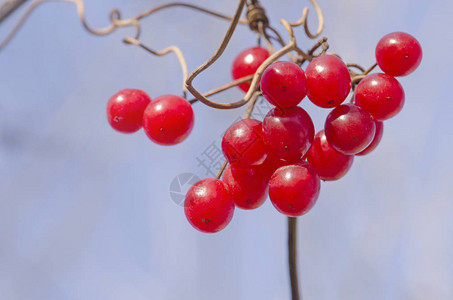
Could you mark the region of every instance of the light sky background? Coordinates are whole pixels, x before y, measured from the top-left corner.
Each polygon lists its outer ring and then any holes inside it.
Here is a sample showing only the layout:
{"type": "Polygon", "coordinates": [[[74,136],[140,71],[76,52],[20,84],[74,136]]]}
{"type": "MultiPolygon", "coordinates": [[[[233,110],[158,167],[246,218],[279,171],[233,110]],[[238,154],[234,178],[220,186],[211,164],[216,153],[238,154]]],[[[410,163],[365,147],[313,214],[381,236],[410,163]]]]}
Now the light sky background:
{"type": "MultiPolygon", "coordinates": [[[[0,299],[289,299],[286,247],[286,218],[275,210],[269,201],[255,211],[236,210],[233,220],[225,230],[215,235],[200,234],[187,223],[182,208],[170,200],[169,187],[174,177],[186,171],[204,177],[196,159],[213,142],[219,144],[222,133],[244,110],[218,111],[199,104],[194,105],[196,121],[191,137],[176,147],[162,147],[151,143],[142,131],[132,135],[123,135],[113,131],[106,121],[105,106],[110,96],[123,88],[141,88],[153,98],[166,93],[181,94],[181,73],[175,56],[153,57],[137,47],[122,44],[122,38],[133,34],[133,29],[121,29],[109,36],[99,37],[87,33],[79,23],[74,4],[53,2],[39,6],[11,43],[0,54],[0,299]]],[[[369,66],[374,62],[374,48],[381,36],[394,31],[405,31],[415,36],[422,45],[425,55],[416,73],[400,79],[406,93],[406,105],[399,115],[385,123],[384,136],[377,150],[366,157],[357,157],[349,174],[338,182],[323,183],[317,206],[299,221],[299,264],[304,299],[380,299],[453,299],[453,206],[452,161],[453,141],[451,86],[453,71],[451,17],[453,2],[445,0],[420,1],[402,0],[319,0],[326,19],[324,35],[328,37],[331,50],[340,54],[347,61],[369,66]]],[[[143,43],[158,50],[176,43],[186,54],[189,70],[196,68],[214,52],[229,24],[184,8],[164,11],[143,22],[143,43]]],[[[230,81],[230,64],[238,52],[256,44],[256,36],[244,26],[239,27],[222,59],[194,82],[202,92],[230,81]]],[[[119,8],[126,18],[167,1],[111,0],[86,2],[86,18],[93,27],[106,27],[109,10],[119,8]]],[[[297,20],[308,1],[262,0],[274,25],[284,34],[278,19],[297,20]]],[[[234,12],[236,1],[220,0],[198,0],[196,4],[229,14],[234,12]]],[[[328,110],[316,108],[306,98],[301,105],[312,115],[317,131],[321,129],[328,110]]],[[[242,97],[242,93],[235,88],[214,99],[231,102],[242,97]]],[[[23,8],[0,27],[0,37],[4,36],[21,14],[23,8]]],[[[302,29],[296,29],[299,45],[306,50],[314,43],[303,36],[302,29]]],[[[312,9],[309,22],[316,26],[315,14],[312,9]]]]}

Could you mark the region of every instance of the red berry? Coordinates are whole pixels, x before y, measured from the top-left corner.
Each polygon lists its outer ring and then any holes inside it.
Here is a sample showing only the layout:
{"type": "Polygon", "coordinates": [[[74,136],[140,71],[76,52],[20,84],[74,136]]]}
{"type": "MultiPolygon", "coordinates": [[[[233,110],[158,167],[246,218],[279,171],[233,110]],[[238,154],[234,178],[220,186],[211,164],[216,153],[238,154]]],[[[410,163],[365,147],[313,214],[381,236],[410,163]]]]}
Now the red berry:
{"type": "MultiPolygon", "coordinates": [[[[268,182],[269,181],[274,172],[279,168],[283,166],[285,166],[290,164],[292,163],[281,159],[280,159],[273,154],[272,153],[268,153],[268,158],[267,156],[266,160],[260,165],[256,167],[259,168],[259,172],[261,172],[263,177],[267,178],[268,182]]],[[[296,161],[291,162],[294,163],[298,161],[296,161]]]]}
{"type": "MultiPolygon", "coordinates": [[[[234,80],[250,75],[254,74],[261,64],[270,56],[268,50],[260,47],[254,47],[245,50],[240,53],[235,59],[233,63],[232,70],[232,76],[234,80]]],[[[249,82],[238,85],[238,87],[245,92],[249,91],[250,86],[249,82]]]]}
{"type": "Polygon", "coordinates": [[[322,180],[329,181],[337,180],[343,177],[350,169],[354,160],[354,155],[345,155],[335,150],[327,141],[324,130],[322,130],[316,134],[312,145],[306,155],[306,159],[316,170],[319,176],[322,180]]]}
{"type": "Polygon", "coordinates": [[[387,74],[393,76],[405,76],[413,72],[419,65],[422,59],[422,48],[418,41],[412,36],[403,32],[395,32],[386,35],[378,42],[375,53],[377,62],[380,68],[387,74]]]}
{"type": "Polygon", "coordinates": [[[313,141],[314,135],[314,125],[308,113],[300,107],[296,106],[294,108],[282,110],[278,108],[272,108],[263,120],[263,127],[264,139],[267,147],[277,158],[286,160],[291,163],[299,160],[307,152],[313,141]]]}
{"type": "Polygon", "coordinates": [[[378,145],[382,138],[383,134],[384,127],[383,126],[383,122],[379,121],[375,121],[376,130],[375,133],[374,137],[371,143],[365,149],[355,155],[357,155],[362,156],[368,154],[374,150],[378,145]]]}
{"type": "Polygon", "coordinates": [[[138,131],[142,126],[142,120],[144,111],[151,100],[149,96],[143,91],[136,89],[123,89],[109,99],[107,106],[107,118],[112,128],[123,133],[132,133],[138,131]]]}
{"type": "Polygon", "coordinates": [[[349,71],[347,67],[342,60],[335,56],[331,55],[322,55],[311,62],[307,67],[305,72],[307,80],[307,97],[316,105],[323,108],[332,108],[337,106],[344,102],[350,91],[351,87],[351,79],[349,71]]]}
{"type": "Polygon", "coordinates": [[[261,122],[253,119],[245,119],[237,122],[230,127],[223,136],[222,143],[222,149],[225,156],[230,164],[236,164],[239,166],[246,167],[261,164],[265,159],[267,155],[267,150],[264,143],[261,122]]]}
{"type": "Polygon", "coordinates": [[[200,181],[193,185],[186,194],[184,205],[184,209],[186,217],[190,224],[199,231],[210,233],[218,232],[227,226],[231,220],[233,216],[235,206],[231,194],[228,190],[226,184],[220,180],[212,178],[208,178],[200,181]]]}
{"type": "Polygon", "coordinates": [[[325,123],[325,133],[327,140],[332,147],[343,154],[350,155],[355,154],[361,151],[371,143],[375,133],[375,122],[369,113],[364,109],[352,104],[345,104],[339,106],[330,112],[325,123]]]}
{"type": "Polygon", "coordinates": [[[306,81],[305,74],[301,67],[294,63],[283,61],[277,61],[270,65],[264,72],[261,79],[261,89],[264,97],[273,105],[283,108],[289,108],[298,105],[306,95],[306,81]]]}
{"type": "Polygon", "coordinates": [[[292,217],[300,216],[308,212],[315,204],[319,195],[320,189],[320,179],[314,168],[308,163],[303,161],[294,165],[290,165],[282,167],[276,170],[269,183],[269,196],[272,203],[279,212],[292,217]]]}
{"type": "Polygon", "coordinates": [[[244,169],[233,165],[228,165],[224,171],[222,179],[226,184],[231,194],[236,206],[243,209],[255,209],[262,205],[266,199],[267,195],[267,188],[269,179],[259,173],[259,168],[244,169]]]}
{"type": "Polygon", "coordinates": [[[163,145],[174,145],[183,141],[190,133],[194,124],[194,116],[192,108],[189,102],[183,98],[175,95],[164,95],[159,97],[158,97],[147,106],[143,116],[143,126],[146,134],[155,143],[163,145]]]}
{"type": "Polygon", "coordinates": [[[372,115],[375,120],[379,120],[381,121],[389,119],[399,113],[403,107],[405,99],[404,90],[398,81],[392,76],[382,73],[375,73],[367,76],[361,80],[356,89],[355,94],[355,104],[365,109],[372,115]]]}

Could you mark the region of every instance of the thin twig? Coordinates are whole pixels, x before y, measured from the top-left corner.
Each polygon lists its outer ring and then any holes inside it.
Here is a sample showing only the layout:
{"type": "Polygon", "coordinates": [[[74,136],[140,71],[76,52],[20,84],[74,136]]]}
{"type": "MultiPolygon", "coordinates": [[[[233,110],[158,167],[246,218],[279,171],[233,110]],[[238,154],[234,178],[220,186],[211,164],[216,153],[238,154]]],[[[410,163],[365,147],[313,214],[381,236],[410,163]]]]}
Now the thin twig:
{"type": "Polygon", "coordinates": [[[365,71],[364,70],[363,75],[368,75],[373,69],[377,67],[377,63],[375,63],[365,71]]]}
{"type": "Polygon", "coordinates": [[[26,0],[4,0],[0,5],[0,23],[1,23],[10,15],[16,10],[23,4],[24,4],[26,0]]]}
{"type": "Polygon", "coordinates": [[[348,68],[354,68],[360,70],[363,74],[365,71],[365,69],[361,66],[355,63],[348,63],[346,64],[348,68]]]}
{"type": "Polygon", "coordinates": [[[230,39],[237,25],[237,19],[241,13],[245,2],[245,0],[240,0],[239,6],[237,10],[234,18],[221,44],[212,57],[211,57],[204,63],[192,72],[187,79],[186,84],[188,89],[198,100],[211,107],[218,109],[231,109],[240,107],[246,104],[251,98],[257,88],[260,77],[266,68],[280,57],[293,50],[296,45],[294,33],[290,24],[284,20],[281,21],[290,36],[290,42],[284,47],[273,54],[263,62],[257,70],[254,75],[248,91],[244,97],[240,100],[232,103],[221,103],[212,101],[205,97],[199,92],[194,87],[192,84],[193,80],[202,72],[210,66],[221,56],[229,42],[230,39]]]}
{"type": "MultiPolygon", "coordinates": [[[[223,85],[204,94],[203,95],[204,97],[208,97],[219,93],[223,91],[227,90],[231,88],[239,85],[246,82],[250,82],[252,79],[254,75],[252,74],[235,80],[227,84],[223,85]]],[[[199,100],[195,98],[192,99],[188,101],[192,104],[197,102],[199,100]]]]}
{"type": "MultiPolygon", "coordinates": [[[[135,18],[139,20],[148,16],[160,10],[167,8],[179,6],[177,7],[184,7],[196,10],[225,20],[231,21],[232,17],[227,16],[223,14],[219,13],[203,8],[199,6],[187,3],[180,2],[176,2],[174,3],[168,3],[152,9],[148,11],[143,13],[135,18]]],[[[241,24],[246,25],[248,24],[247,20],[243,19],[239,19],[238,23],[241,24]]]]}
{"type": "Polygon", "coordinates": [[[183,91],[184,97],[186,96],[187,92],[187,88],[185,84],[188,74],[187,64],[183,54],[181,50],[177,47],[175,46],[171,46],[164,49],[160,51],[156,51],[146,46],[136,39],[132,38],[125,38],[124,41],[125,43],[132,44],[139,46],[143,49],[157,56],[162,56],[172,52],[176,55],[179,61],[182,70],[183,76],[183,91]]]}
{"type": "MultiPolygon", "coordinates": [[[[136,33],[135,38],[138,39],[140,35],[140,25],[139,21],[144,18],[149,16],[154,13],[170,7],[184,7],[192,9],[226,20],[232,20],[232,18],[228,16],[191,4],[179,2],[170,3],[162,5],[147,11],[135,17],[128,19],[122,19],[120,11],[115,9],[110,12],[109,16],[111,24],[105,28],[97,29],[91,27],[87,24],[85,16],[84,0],[36,0],[29,6],[24,14],[10,32],[0,44],[0,50],[5,47],[14,36],[37,6],[45,2],[65,2],[74,3],[77,7],[78,16],[82,24],[88,32],[97,35],[106,35],[111,33],[119,27],[126,27],[131,26],[136,27],[136,33]]],[[[247,20],[242,19],[238,19],[238,24],[248,24],[247,20]]]]}
{"type": "Polygon", "coordinates": [[[325,37],[321,38],[323,39],[318,40],[318,41],[308,52],[308,57],[304,56],[303,56],[301,60],[297,62],[300,65],[307,61],[311,61],[313,59],[313,55],[314,53],[317,49],[325,44],[327,44],[327,38],[325,37]]]}
{"type": "Polygon", "coordinates": [[[270,54],[276,53],[275,52],[275,48],[270,40],[270,38],[268,34],[266,32],[264,26],[262,22],[259,22],[258,25],[258,31],[260,35],[264,40],[267,48],[270,54]]]}
{"type": "Polygon", "coordinates": [[[228,164],[227,160],[225,160],[222,165],[216,176],[217,179],[220,179],[225,169],[228,164]]]}
{"type": "MultiPolygon", "coordinates": [[[[268,24],[266,28],[266,30],[268,29],[273,33],[275,34],[275,37],[272,36],[267,33],[267,35],[269,38],[270,41],[272,39],[279,43],[281,47],[284,47],[286,44],[281,36],[277,30],[268,24]]],[[[296,54],[296,57],[290,52],[287,53],[289,59],[294,63],[297,63],[299,57],[296,54]]]]}
{"type": "Polygon", "coordinates": [[[302,16],[297,22],[291,23],[289,24],[293,27],[296,27],[302,25],[304,25],[305,32],[308,37],[312,39],[313,39],[319,36],[323,30],[324,26],[324,18],[321,9],[315,0],[310,0],[310,1],[315,8],[316,11],[318,15],[318,19],[319,23],[318,28],[315,34],[312,34],[308,27],[308,21],[307,23],[309,9],[306,6],[303,11],[302,16]]]}
{"type": "Polygon", "coordinates": [[[289,271],[291,287],[291,300],[300,300],[301,298],[299,292],[299,286],[297,264],[297,218],[293,217],[288,217],[288,257],[289,271]]]}
{"type": "Polygon", "coordinates": [[[251,114],[252,114],[256,103],[258,99],[262,94],[261,91],[257,91],[252,97],[247,108],[243,118],[245,119],[250,118],[251,114]]]}

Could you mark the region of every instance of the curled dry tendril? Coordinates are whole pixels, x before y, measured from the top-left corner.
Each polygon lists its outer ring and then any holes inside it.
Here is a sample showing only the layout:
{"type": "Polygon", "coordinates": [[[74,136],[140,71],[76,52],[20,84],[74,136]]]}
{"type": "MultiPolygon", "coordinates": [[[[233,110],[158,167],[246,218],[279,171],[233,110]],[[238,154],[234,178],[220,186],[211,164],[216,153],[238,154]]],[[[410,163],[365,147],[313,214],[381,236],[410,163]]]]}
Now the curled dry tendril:
{"type": "MultiPolygon", "coordinates": [[[[141,20],[157,12],[167,8],[176,7],[183,7],[195,10],[225,20],[232,20],[229,16],[219,13],[191,4],[180,2],[175,2],[162,5],[149,10],[129,19],[123,19],[119,10],[115,9],[111,11],[109,15],[110,25],[104,28],[96,29],[88,25],[85,15],[85,8],[83,0],[36,0],[29,6],[24,14],[10,32],[0,44],[0,51],[6,46],[17,33],[34,10],[41,4],[47,2],[68,2],[76,5],[79,18],[82,24],[87,31],[95,35],[106,35],[114,32],[117,28],[124,27],[135,27],[136,30],[135,37],[126,37],[123,41],[128,44],[133,44],[139,46],[151,54],[158,56],[162,56],[172,52],[176,55],[180,63],[183,75],[183,92],[185,97],[187,90],[185,83],[188,74],[187,65],[182,51],[176,46],[171,46],[159,51],[154,50],[146,46],[139,41],[141,30],[140,20],[141,20]]],[[[243,24],[247,24],[247,21],[243,19],[239,19],[236,23],[243,24]]]]}
{"type": "MultiPolygon", "coordinates": [[[[318,31],[314,36],[308,29],[307,21],[308,13],[308,8],[305,8],[301,19],[295,23],[290,23],[283,19],[280,21],[288,33],[290,40],[286,45],[282,45],[282,48],[275,52],[273,47],[268,46],[271,54],[269,58],[264,61],[255,73],[250,84],[250,88],[242,99],[231,103],[221,103],[212,101],[198,91],[193,85],[193,81],[198,75],[211,66],[214,62],[220,58],[226,48],[237,25],[240,16],[246,3],[246,0],[240,0],[238,7],[224,38],[216,52],[209,59],[190,74],[186,81],[187,88],[198,100],[207,105],[219,109],[230,109],[240,107],[249,102],[257,88],[260,77],[266,68],[281,57],[293,51],[295,51],[306,60],[311,60],[310,55],[306,53],[297,46],[296,40],[294,34],[293,27],[304,25],[306,32],[309,37],[317,37],[322,31],[324,23],[322,13],[319,7],[314,0],[310,0],[314,5],[320,19],[318,31]]],[[[258,28],[267,44],[271,44],[269,38],[261,24],[258,28]]],[[[276,34],[280,41],[282,41],[281,37],[275,29],[270,30],[276,34]]]]}
{"type": "MultiPolygon", "coordinates": [[[[79,18],[86,31],[96,35],[107,35],[122,27],[135,27],[135,37],[128,37],[122,40],[126,43],[135,45],[154,55],[162,56],[172,52],[176,55],[181,66],[183,77],[183,93],[185,97],[188,90],[196,97],[189,102],[193,103],[199,101],[209,106],[220,109],[230,109],[242,106],[254,98],[259,80],[265,68],[282,56],[287,54],[292,61],[301,64],[305,61],[309,61],[315,56],[313,48],[307,54],[297,46],[292,28],[303,25],[307,36],[314,39],[321,34],[324,24],[324,19],[320,8],[315,0],[310,0],[318,14],[319,24],[316,33],[312,34],[308,27],[307,21],[308,15],[308,7],[304,7],[301,19],[294,23],[290,23],[284,20],[281,21],[288,33],[290,40],[286,45],[278,31],[266,22],[258,22],[258,33],[264,40],[271,55],[260,67],[254,75],[242,78],[215,89],[203,95],[194,88],[192,82],[197,76],[209,67],[222,55],[230,40],[238,24],[249,24],[248,20],[240,18],[242,12],[246,3],[249,8],[259,4],[257,0],[240,0],[235,15],[231,17],[189,3],[177,2],[168,3],[148,10],[134,17],[123,19],[119,10],[115,9],[111,11],[109,15],[110,25],[104,28],[97,29],[88,25],[85,15],[85,8],[83,0],[35,0],[28,8],[16,25],[0,44],[0,51],[6,46],[22,26],[36,7],[45,2],[68,2],[76,5],[79,18]],[[155,50],[140,42],[141,28],[140,21],[161,10],[173,7],[183,7],[195,10],[222,19],[231,21],[229,28],[220,46],[211,58],[188,75],[187,64],[182,51],[176,46],[170,46],[160,51],[155,50]],[[220,103],[209,100],[209,96],[251,80],[251,87],[242,100],[230,103],[220,103]],[[278,42],[281,47],[277,52],[272,43],[272,39],[278,42]],[[295,52],[295,57],[291,52],[295,52]]],[[[315,45],[314,49],[328,44],[324,42],[315,45]]]]}

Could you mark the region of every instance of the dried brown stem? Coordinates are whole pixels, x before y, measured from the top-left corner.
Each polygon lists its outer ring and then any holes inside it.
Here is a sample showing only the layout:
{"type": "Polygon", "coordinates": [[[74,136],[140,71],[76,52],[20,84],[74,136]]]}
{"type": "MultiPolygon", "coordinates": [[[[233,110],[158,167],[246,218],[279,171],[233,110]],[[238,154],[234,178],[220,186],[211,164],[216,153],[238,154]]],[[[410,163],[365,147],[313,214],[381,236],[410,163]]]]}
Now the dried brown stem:
{"type": "Polygon", "coordinates": [[[316,11],[318,16],[319,23],[318,28],[315,34],[312,34],[308,27],[308,21],[307,23],[309,9],[306,6],[303,11],[302,16],[297,22],[289,24],[293,27],[296,27],[302,25],[304,25],[305,32],[308,37],[312,39],[313,39],[319,36],[323,30],[324,26],[324,18],[321,9],[315,0],[310,0],[310,1],[315,8],[316,11]]]}
{"type": "Polygon", "coordinates": [[[254,75],[248,91],[244,97],[240,100],[232,103],[221,103],[212,101],[203,95],[194,88],[192,82],[198,75],[212,65],[223,53],[236,27],[238,18],[241,13],[245,3],[245,0],[240,0],[238,8],[231,24],[221,44],[212,57],[211,57],[204,63],[192,72],[189,76],[186,82],[187,88],[198,100],[211,107],[219,109],[231,109],[240,107],[246,104],[251,98],[257,87],[259,79],[266,68],[272,63],[282,56],[290,52],[298,49],[295,39],[292,27],[298,26],[302,24],[291,24],[282,18],[281,22],[287,31],[290,37],[289,43],[279,50],[274,53],[260,65],[254,75]]]}
{"type": "MultiPolygon", "coordinates": [[[[203,8],[199,6],[181,2],[176,2],[174,3],[169,3],[152,9],[148,11],[143,13],[135,18],[139,20],[148,16],[158,11],[166,8],[175,7],[184,7],[196,10],[225,20],[231,21],[232,17],[227,16],[223,14],[219,13],[203,8]]],[[[239,19],[237,23],[246,25],[248,24],[247,20],[243,19],[239,19]]]]}
{"type": "MultiPolygon", "coordinates": [[[[138,39],[140,35],[140,20],[154,13],[167,8],[174,7],[184,7],[192,9],[226,20],[232,20],[232,18],[228,16],[191,4],[179,2],[170,3],[162,5],[147,11],[135,17],[128,19],[122,19],[119,11],[115,9],[110,12],[109,16],[111,24],[105,28],[95,29],[89,26],[86,21],[85,14],[84,0],[35,0],[28,8],[24,14],[10,32],[0,44],[0,50],[5,47],[14,36],[37,6],[45,2],[67,2],[74,3],[77,7],[79,18],[85,29],[89,32],[96,35],[104,35],[109,34],[119,27],[127,27],[132,26],[136,28],[136,33],[135,38],[138,39]]],[[[248,24],[247,20],[239,19],[238,24],[248,24]]]]}
{"type": "Polygon", "coordinates": [[[366,70],[362,67],[358,65],[354,64],[348,64],[348,66],[351,65],[357,66],[362,70],[363,70],[362,74],[358,74],[352,73],[353,75],[351,79],[352,87],[354,91],[356,86],[356,85],[372,71],[377,65],[377,63],[374,64],[366,70]]]}
{"type": "Polygon", "coordinates": [[[262,95],[261,91],[256,91],[258,92],[255,92],[251,99],[244,115],[244,119],[250,118],[251,115],[254,109],[256,103],[259,97],[260,96],[262,95]]]}
{"type": "Polygon", "coordinates": [[[288,257],[289,271],[291,287],[291,300],[297,300],[301,299],[299,292],[299,284],[297,266],[297,218],[292,217],[288,217],[288,257]]]}
{"type": "Polygon", "coordinates": [[[361,66],[357,64],[353,63],[348,63],[346,64],[348,68],[353,68],[357,69],[363,73],[365,72],[365,69],[361,66]]]}
{"type": "Polygon", "coordinates": [[[228,164],[228,163],[226,159],[223,163],[216,176],[217,179],[220,179],[225,169],[228,164]]]}
{"type": "Polygon", "coordinates": [[[359,68],[357,69],[363,70],[362,74],[357,74],[350,70],[351,76],[351,83],[353,92],[354,92],[349,101],[350,103],[354,103],[355,91],[356,88],[360,81],[368,75],[373,69],[377,67],[377,63],[374,63],[373,65],[366,70],[362,67],[358,65],[354,64],[348,64],[348,66],[350,65],[354,65],[354,67],[359,68]]]}
{"type": "MultiPolygon", "coordinates": [[[[273,39],[274,40],[282,47],[283,47],[286,45],[283,39],[279,33],[276,29],[269,25],[265,28],[268,29],[273,33],[275,34],[275,37],[272,36],[267,33],[269,40],[273,39]]],[[[292,62],[297,63],[299,57],[296,56],[296,57],[290,52],[287,53],[288,57],[292,62]]]]}
{"type": "Polygon", "coordinates": [[[270,54],[276,53],[275,52],[275,48],[270,40],[270,38],[266,31],[263,23],[259,21],[258,26],[258,31],[260,35],[264,40],[267,48],[270,54]]]}
{"type": "Polygon", "coordinates": [[[377,67],[377,63],[375,63],[365,71],[364,70],[363,75],[368,75],[373,69],[377,67]]]}
{"type": "Polygon", "coordinates": [[[22,5],[24,4],[26,0],[5,0],[7,1],[2,1],[2,3],[0,5],[0,23],[1,23],[10,15],[22,5]]]}
{"type": "Polygon", "coordinates": [[[221,44],[214,54],[204,63],[196,69],[191,73],[186,81],[186,85],[189,91],[199,100],[205,104],[212,107],[217,108],[235,108],[240,106],[247,102],[242,100],[237,103],[226,104],[213,102],[208,99],[201,94],[193,87],[192,83],[196,76],[202,72],[214,63],[223,53],[231,38],[238,23],[238,21],[244,7],[246,0],[240,0],[237,10],[221,44]]]}
{"type": "Polygon", "coordinates": [[[367,76],[362,74],[361,75],[357,75],[355,76],[351,79],[351,83],[353,87],[357,84],[364,78],[367,76]]]}
{"type": "MultiPolygon", "coordinates": [[[[223,85],[204,94],[203,95],[203,96],[208,97],[219,93],[223,91],[227,90],[231,88],[239,85],[246,82],[250,82],[252,79],[254,75],[253,74],[235,80],[227,84],[223,85]]],[[[188,101],[191,103],[192,104],[198,101],[199,100],[195,98],[188,101]]]]}
{"type": "Polygon", "coordinates": [[[183,54],[181,50],[177,47],[175,46],[171,46],[164,49],[160,51],[156,51],[146,46],[136,39],[132,38],[126,38],[125,37],[124,42],[128,44],[133,44],[139,46],[143,49],[157,56],[162,56],[172,52],[176,55],[180,63],[183,75],[183,84],[182,82],[184,96],[186,96],[187,90],[185,84],[188,74],[187,64],[183,54]]]}
{"type": "Polygon", "coordinates": [[[318,40],[318,42],[308,51],[307,56],[302,57],[302,59],[296,63],[300,64],[298,65],[301,65],[307,61],[311,61],[313,59],[314,53],[319,47],[329,48],[328,47],[327,38],[325,37],[321,38],[323,39],[318,40]],[[322,46],[325,44],[327,44],[327,46],[322,46]]]}
{"type": "Polygon", "coordinates": [[[353,63],[347,63],[347,67],[351,70],[349,70],[351,74],[351,77],[357,81],[354,83],[358,83],[363,77],[362,75],[368,75],[376,66],[377,68],[377,63],[374,63],[372,66],[365,70],[365,68],[357,64],[353,63]],[[361,73],[359,74],[350,69],[352,68],[354,68],[360,71],[361,73]]]}
{"type": "Polygon", "coordinates": [[[270,56],[269,58],[265,60],[257,70],[254,75],[248,91],[244,97],[240,100],[232,103],[220,103],[212,101],[205,97],[193,87],[192,82],[198,75],[210,66],[222,55],[232,35],[237,24],[237,20],[244,6],[245,0],[240,0],[239,5],[234,18],[221,44],[214,55],[190,74],[186,82],[188,89],[198,100],[211,107],[219,109],[231,109],[240,107],[246,104],[250,100],[258,85],[259,79],[266,68],[280,57],[293,50],[296,45],[294,35],[292,28],[287,21],[281,20],[282,23],[287,30],[290,36],[290,42],[284,47],[270,56]]]}

